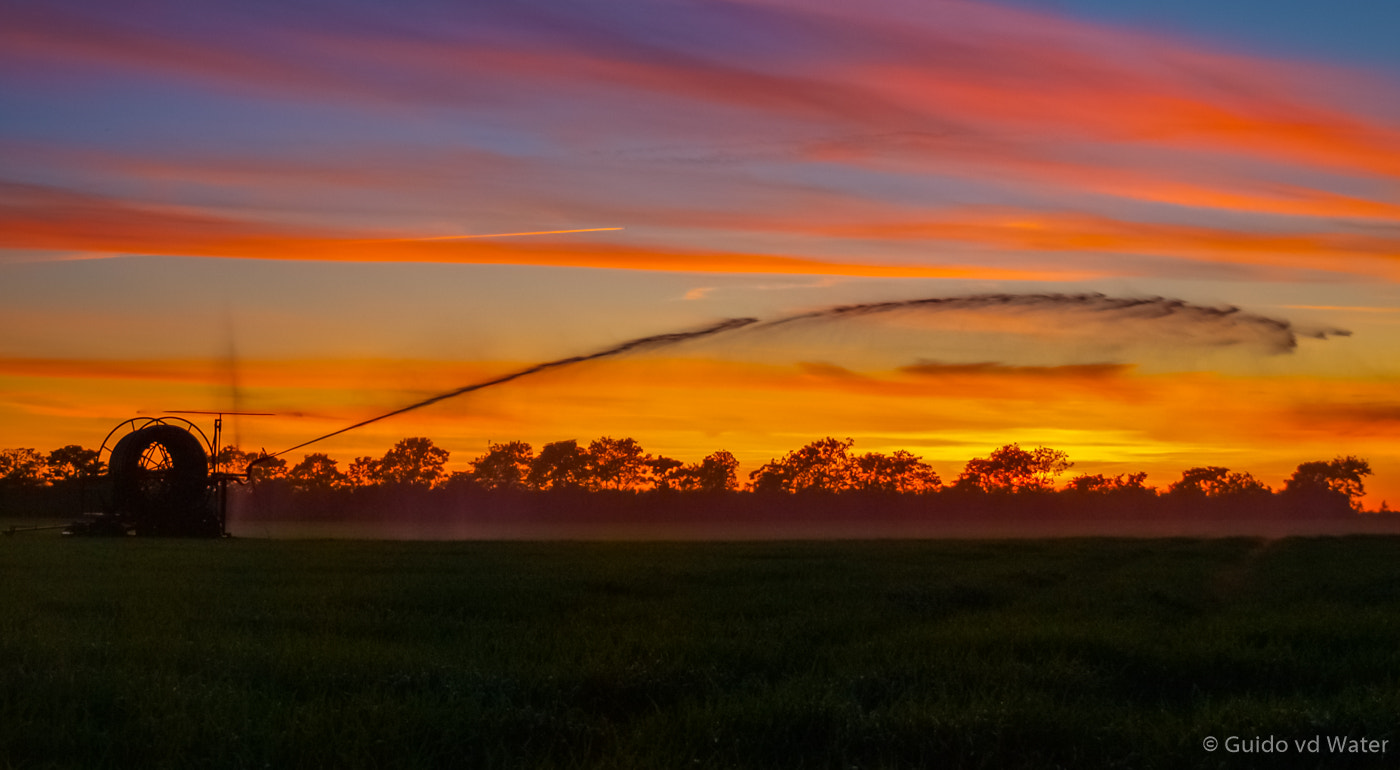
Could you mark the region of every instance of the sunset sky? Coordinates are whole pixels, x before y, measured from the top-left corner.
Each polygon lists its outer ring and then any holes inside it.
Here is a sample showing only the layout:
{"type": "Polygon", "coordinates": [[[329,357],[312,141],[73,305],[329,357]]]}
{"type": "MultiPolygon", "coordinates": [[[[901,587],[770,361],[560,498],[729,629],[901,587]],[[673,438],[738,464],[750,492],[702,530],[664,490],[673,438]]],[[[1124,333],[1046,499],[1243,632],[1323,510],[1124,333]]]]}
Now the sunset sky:
{"type": "Polygon", "coordinates": [[[1400,3],[1023,0],[771,0],[692,2],[90,2],[6,0],[0,21],[0,447],[97,446],[118,421],[171,409],[277,412],[231,424],[243,448],[275,451],[430,396],[536,364],[742,317],[759,323],[699,340],[561,368],[431,406],[307,447],[341,459],[381,454],[402,436],[430,436],[461,469],[490,442],[635,437],[647,450],[689,461],[728,448],[748,470],[821,436],[853,437],[856,451],[913,451],[951,481],[965,461],[1009,442],[1066,449],[1080,473],[1144,471],[1160,487],[1194,464],[1248,471],[1276,488],[1298,463],[1352,454],[1372,462],[1368,507],[1400,503],[1400,3]],[[831,317],[810,315],[830,306],[972,296],[1010,299],[930,304],[831,317]]]}

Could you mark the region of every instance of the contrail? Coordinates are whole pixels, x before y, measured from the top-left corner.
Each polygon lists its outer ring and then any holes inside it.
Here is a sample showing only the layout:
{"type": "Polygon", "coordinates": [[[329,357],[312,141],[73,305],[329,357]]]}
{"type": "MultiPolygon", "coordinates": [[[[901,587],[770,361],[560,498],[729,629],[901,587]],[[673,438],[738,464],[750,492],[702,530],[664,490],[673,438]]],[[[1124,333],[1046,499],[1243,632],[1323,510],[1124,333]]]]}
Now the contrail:
{"type": "Polygon", "coordinates": [[[379,239],[367,242],[417,242],[510,237],[581,233],[612,231],[622,231],[624,227],[603,227],[599,228],[591,228],[538,231],[479,234],[470,234],[386,239],[379,239]]]}
{"type": "Polygon", "coordinates": [[[668,346],[689,340],[718,334],[755,323],[759,319],[747,318],[727,319],[712,326],[694,331],[670,333],[635,339],[595,353],[567,358],[541,364],[487,381],[462,387],[354,424],[287,449],[269,456],[273,457],[302,448],[332,437],[382,420],[471,392],[512,381],[516,379],[548,370],[618,355],[634,351],[668,346]]]}
{"type": "Polygon", "coordinates": [[[1163,297],[1131,298],[1110,297],[1100,293],[1048,294],[987,294],[929,298],[836,306],[782,317],[764,322],[754,318],[733,318],[699,330],[641,337],[598,352],[543,363],[490,380],[452,390],[346,427],[286,449],[268,457],[281,455],[370,424],[471,392],[498,385],[544,371],[641,350],[665,347],[691,340],[722,335],[744,329],[755,335],[779,327],[812,322],[840,321],[905,311],[926,312],[953,311],[1025,310],[1074,311],[1093,313],[1120,329],[1134,323],[1177,323],[1182,335],[1204,329],[1215,333],[1214,338],[1190,337],[1195,344],[1219,345],[1257,343],[1274,353],[1286,353],[1296,348],[1299,334],[1320,339],[1351,334],[1338,328],[1302,332],[1289,321],[1248,313],[1235,306],[1211,307],[1163,297]]]}

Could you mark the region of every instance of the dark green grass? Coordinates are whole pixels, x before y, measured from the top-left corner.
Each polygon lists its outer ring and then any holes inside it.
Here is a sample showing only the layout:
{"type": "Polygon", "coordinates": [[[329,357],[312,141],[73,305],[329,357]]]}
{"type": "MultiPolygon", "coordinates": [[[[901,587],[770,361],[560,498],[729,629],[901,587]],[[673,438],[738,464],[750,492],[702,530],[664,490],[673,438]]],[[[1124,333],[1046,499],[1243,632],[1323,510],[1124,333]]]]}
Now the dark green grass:
{"type": "Polygon", "coordinates": [[[1283,539],[667,544],[79,540],[33,535],[0,540],[0,767],[635,767],[989,767],[1390,766],[1400,752],[1400,538],[1283,539]],[[1390,739],[1385,755],[1206,753],[1200,743],[1207,735],[1310,738],[1321,733],[1390,739]]]}

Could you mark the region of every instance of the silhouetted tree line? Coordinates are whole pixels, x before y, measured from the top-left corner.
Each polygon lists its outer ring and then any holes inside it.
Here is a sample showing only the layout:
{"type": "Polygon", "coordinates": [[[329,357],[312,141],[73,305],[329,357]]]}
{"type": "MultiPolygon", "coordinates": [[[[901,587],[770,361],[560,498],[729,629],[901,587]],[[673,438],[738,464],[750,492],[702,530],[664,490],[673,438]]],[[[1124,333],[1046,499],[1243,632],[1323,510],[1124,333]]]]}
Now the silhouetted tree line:
{"type": "Polygon", "coordinates": [[[216,455],[216,462],[238,473],[247,468],[253,481],[279,480],[301,492],[370,487],[471,488],[493,491],[629,491],[660,490],[684,492],[721,492],[737,490],[737,460],[727,451],[716,452],[691,465],[668,457],[646,454],[635,439],[600,438],[582,447],[574,439],[546,444],[537,455],[528,442],[491,443],[486,453],[470,462],[470,471],[446,472],[449,452],[435,446],[429,438],[404,438],[381,457],[357,457],[342,473],[336,460],[322,453],[307,454],[301,462],[291,467],[281,458],[264,459],[249,467],[260,455],[243,453],[234,447],[225,447],[216,455]]]}
{"type": "Polygon", "coordinates": [[[99,458],[99,452],[76,445],[68,445],[44,454],[32,448],[8,449],[0,450],[0,513],[15,515],[72,515],[92,506],[89,495],[91,482],[105,473],[105,467],[99,458]]]}
{"type": "MultiPolygon", "coordinates": [[[[1077,475],[1058,487],[1058,479],[1074,466],[1065,452],[1042,446],[1027,450],[1013,443],[968,461],[957,477],[946,485],[930,465],[908,451],[854,454],[852,439],[821,438],[749,472],[741,490],[735,456],[722,449],[693,464],[645,452],[635,439],[603,436],[585,446],[572,439],[545,444],[537,454],[528,442],[493,443],[463,471],[447,472],[448,452],[424,437],[404,438],[380,457],[356,457],[343,472],[336,460],[323,453],[311,453],[295,464],[226,446],[214,458],[218,469],[247,473],[252,484],[303,498],[343,499],[344,495],[386,489],[398,494],[446,490],[463,499],[485,500],[543,493],[581,507],[587,495],[605,496],[614,507],[625,496],[665,499],[672,507],[685,498],[704,498],[712,506],[718,497],[737,493],[770,511],[790,504],[807,511],[817,507],[849,511],[871,505],[967,515],[1064,514],[1090,518],[1147,516],[1216,517],[1263,515],[1314,516],[1358,512],[1370,464],[1353,456],[1301,463],[1277,492],[1248,473],[1217,466],[1193,467],[1164,490],[1145,485],[1146,473],[1077,475]]],[[[0,503],[13,512],[18,503],[49,510],[63,502],[72,503],[83,484],[105,472],[97,451],[70,444],[45,455],[33,449],[0,450],[0,503]]]]}

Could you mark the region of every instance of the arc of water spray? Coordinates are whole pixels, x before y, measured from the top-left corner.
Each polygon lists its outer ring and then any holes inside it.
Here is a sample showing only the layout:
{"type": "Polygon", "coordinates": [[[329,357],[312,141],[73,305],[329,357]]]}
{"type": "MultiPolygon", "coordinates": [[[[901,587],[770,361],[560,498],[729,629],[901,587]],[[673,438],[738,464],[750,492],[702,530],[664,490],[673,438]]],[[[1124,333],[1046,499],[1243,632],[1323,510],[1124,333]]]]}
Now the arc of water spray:
{"type": "Polygon", "coordinates": [[[382,420],[471,392],[498,385],[540,372],[644,349],[653,349],[750,327],[753,333],[788,325],[853,318],[907,310],[943,311],[950,310],[1020,309],[1047,307],[1123,315],[1157,321],[1173,318],[1188,324],[1246,326],[1261,332],[1262,342],[1274,353],[1284,353],[1296,348],[1299,333],[1325,340],[1329,336],[1345,336],[1350,333],[1340,329],[1298,330],[1289,321],[1243,312],[1237,307],[1207,307],[1180,300],[1159,297],[1119,298],[1097,293],[1081,294],[991,294],[915,299],[838,306],[786,316],[760,323],[756,318],[730,319],[700,330],[657,335],[632,340],[602,351],[540,364],[487,381],[455,389],[354,424],[265,457],[269,459],[382,420]]]}
{"type": "Polygon", "coordinates": [[[744,327],[759,322],[753,318],[729,319],[706,328],[694,331],[670,333],[635,339],[607,349],[590,354],[571,357],[540,364],[490,380],[449,391],[354,424],[265,457],[269,459],[382,420],[471,392],[549,370],[644,349],[663,347],[744,327]]]}
{"type": "Polygon", "coordinates": [[[836,306],[787,316],[767,321],[754,327],[754,332],[807,322],[836,321],[903,311],[929,312],[971,310],[1032,310],[1044,308],[1121,316],[1122,320],[1173,321],[1200,327],[1241,327],[1253,329],[1272,353],[1285,353],[1296,349],[1299,335],[1322,339],[1332,336],[1350,336],[1350,331],[1335,328],[1299,329],[1289,321],[1246,312],[1235,306],[1214,307],[1161,297],[1113,297],[1100,293],[1065,294],[1053,293],[1006,294],[1002,293],[912,299],[836,306]]]}

